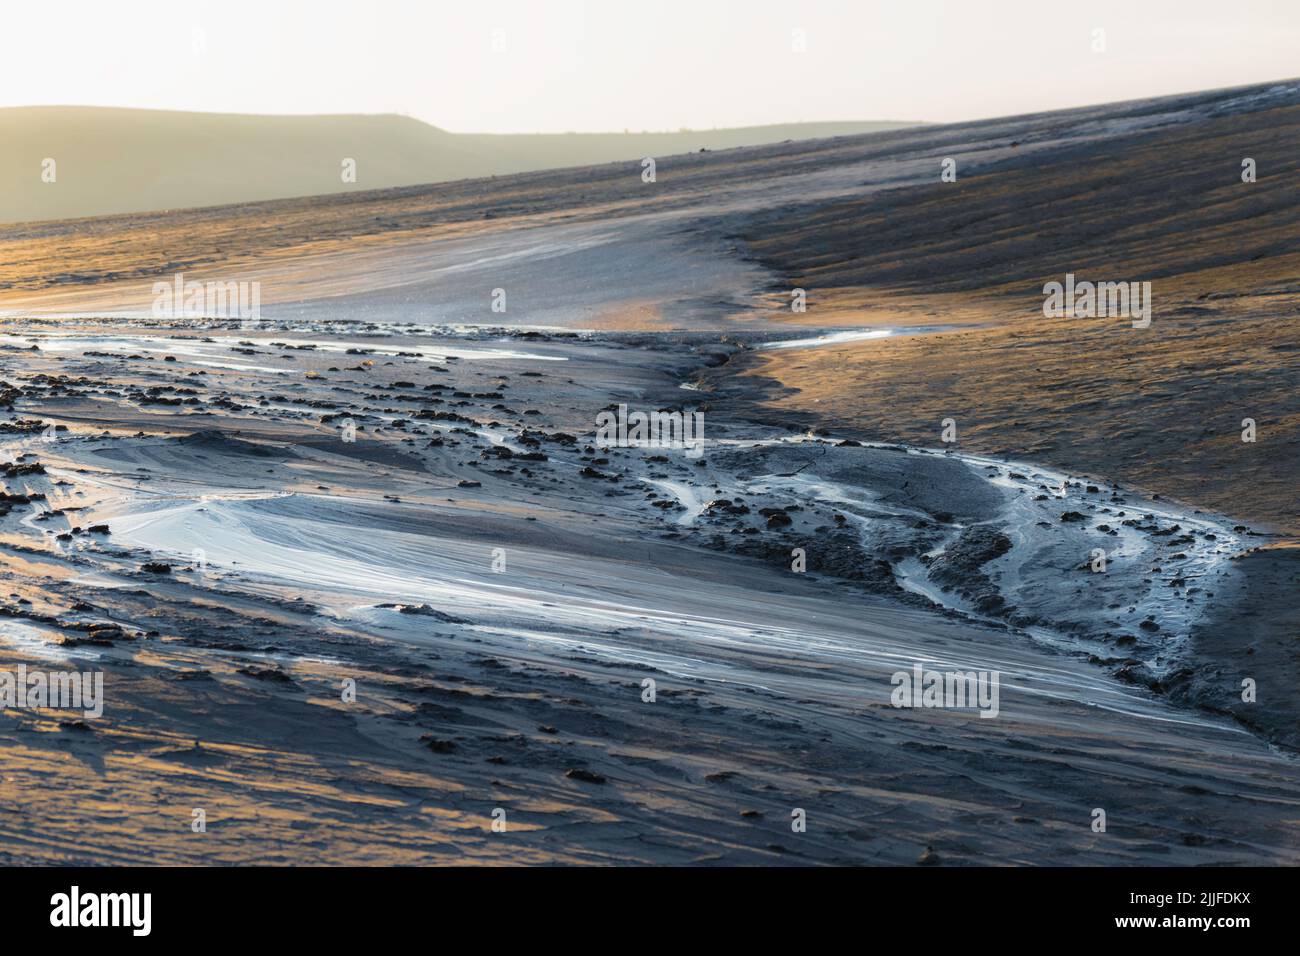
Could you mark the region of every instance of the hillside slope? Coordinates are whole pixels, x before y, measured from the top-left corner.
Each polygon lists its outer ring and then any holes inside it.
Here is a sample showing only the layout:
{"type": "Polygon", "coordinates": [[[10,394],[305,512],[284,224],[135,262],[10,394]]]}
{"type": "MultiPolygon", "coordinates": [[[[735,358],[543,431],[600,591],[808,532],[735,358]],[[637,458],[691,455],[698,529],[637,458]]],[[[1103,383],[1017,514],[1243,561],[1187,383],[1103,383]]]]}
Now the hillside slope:
{"type": "Polygon", "coordinates": [[[194,113],[90,107],[20,107],[0,110],[0,222],[58,219],[205,206],[420,184],[741,146],[869,132],[910,125],[886,122],[796,124],[694,132],[656,133],[495,135],[450,133],[409,117],[388,115],[274,116],[194,113]],[[347,157],[356,161],[355,183],[344,183],[341,166],[347,157]],[[44,181],[45,160],[54,159],[54,182],[44,181]]]}

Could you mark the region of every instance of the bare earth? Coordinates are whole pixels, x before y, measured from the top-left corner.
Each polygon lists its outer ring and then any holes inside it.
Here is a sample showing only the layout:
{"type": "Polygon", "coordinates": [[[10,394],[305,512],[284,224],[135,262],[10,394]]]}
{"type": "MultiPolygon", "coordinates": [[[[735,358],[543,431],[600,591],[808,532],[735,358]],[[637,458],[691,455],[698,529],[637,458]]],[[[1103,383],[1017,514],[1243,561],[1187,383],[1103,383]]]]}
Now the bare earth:
{"type": "Polygon", "coordinates": [[[1300,858],[1293,552],[1297,440],[1295,136],[1300,90],[1295,83],[1065,113],[662,159],[654,185],[632,163],[321,199],[13,227],[0,234],[0,396],[6,514],[0,518],[0,668],[103,669],[105,715],[10,709],[0,714],[0,861],[184,863],[1293,864],[1300,858]],[[1117,320],[1043,320],[1041,284],[1068,271],[1154,281],[1158,306],[1147,331],[1117,320]],[[596,413],[614,404],[704,411],[705,452],[594,446],[596,413]],[[1000,714],[890,706],[891,675],[914,666],[1001,672],[1000,714]],[[180,270],[189,278],[262,282],[261,320],[151,318],[151,286],[180,270]],[[781,348],[801,338],[882,328],[898,334],[781,348]],[[1097,545],[1114,554],[1106,575],[1079,568],[1097,545]],[[1259,182],[1239,182],[1240,154],[1259,160],[1259,182]],[[959,183],[939,184],[939,159],[958,158],[959,183]],[[809,312],[789,313],[791,287],[809,289],[809,312]],[[955,449],[938,441],[945,417],[959,423],[955,449]],[[1240,442],[1240,418],[1259,421],[1259,441],[1240,442]],[[1258,681],[1258,704],[1240,701],[1241,678],[1258,681]],[[490,311],[494,288],[510,296],[506,314],[490,311]]]}

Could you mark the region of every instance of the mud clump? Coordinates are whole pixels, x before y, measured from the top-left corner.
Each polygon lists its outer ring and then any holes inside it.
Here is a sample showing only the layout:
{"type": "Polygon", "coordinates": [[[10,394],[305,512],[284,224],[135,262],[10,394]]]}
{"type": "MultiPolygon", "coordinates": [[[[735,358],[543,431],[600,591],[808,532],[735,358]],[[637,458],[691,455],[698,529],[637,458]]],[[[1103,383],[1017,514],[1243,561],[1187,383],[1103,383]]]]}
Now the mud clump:
{"type": "MultiPolygon", "coordinates": [[[[868,554],[850,533],[831,533],[817,547],[806,550],[807,570],[860,583],[870,592],[899,596],[904,593],[897,582],[892,564],[888,561],[868,554]]],[[[751,537],[733,541],[721,535],[716,535],[705,542],[706,546],[719,550],[759,558],[769,563],[788,567],[791,559],[791,548],[797,545],[791,538],[779,539],[751,537]]]]}
{"type": "Polygon", "coordinates": [[[427,604],[411,605],[392,603],[379,604],[380,608],[396,610],[400,614],[420,616],[432,619],[441,623],[456,624],[470,624],[470,621],[439,611],[427,604]]]}
{"type": "Polygon", "coordinates": [[[283,452],[235,437],[238,433],[229,433],[220,429],[204,429],[176,439],[177,444],[215,453],[262,458],[286,457],[283,452]]]}
{"type": "Polygon", "coordinates": [[[1002,617],[1009,609],[994,583],[982,570],[986,564],[1011,550],[1012,542],[1004,533],[984,526],[966,528],[956,541],[930,563],[929,578],[947,590],[953,590],[967,598],[978,613],[992,617],[1002,617]]]}

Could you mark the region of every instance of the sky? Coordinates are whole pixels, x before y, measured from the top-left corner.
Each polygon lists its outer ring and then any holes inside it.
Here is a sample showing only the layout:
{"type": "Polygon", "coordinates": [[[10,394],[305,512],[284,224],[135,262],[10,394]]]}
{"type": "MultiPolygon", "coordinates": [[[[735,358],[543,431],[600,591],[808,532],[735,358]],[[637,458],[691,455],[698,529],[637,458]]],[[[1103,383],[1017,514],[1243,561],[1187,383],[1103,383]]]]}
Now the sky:
{"type": "Polygon", "coordinates": [[[957,121],[1280,79],[1300,76],[1300,0],[703,0],[254,0],[45,0],[5,0],[0,45],[0,106],[93,105],[252,113],[403,113],[455,132],[543,132],[695,129],[821,120],[957,121]]]}

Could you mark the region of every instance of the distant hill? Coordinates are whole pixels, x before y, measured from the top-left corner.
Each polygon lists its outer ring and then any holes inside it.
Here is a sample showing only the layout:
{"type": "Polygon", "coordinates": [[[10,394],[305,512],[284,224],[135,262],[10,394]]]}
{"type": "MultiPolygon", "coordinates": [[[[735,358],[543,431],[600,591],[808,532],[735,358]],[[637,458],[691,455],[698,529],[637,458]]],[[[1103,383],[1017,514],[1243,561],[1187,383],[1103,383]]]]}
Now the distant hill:
{"type": "Polygon", "coordinates": [[[273,116],[57,106],[0,108],[0,222],[56,219],[203,206],[419,184],[717,149],[872,132],[917,124],[898,122],[811,123],[669,133],[554,134],[505,135],[453,134],[409,117],[394,115],[273,116]],[[343,159],[356,160],[356,183],[344,183],[341,176],[343,159]],[[54,159],[54,182],[42,181],[45,159],[54,159]]]}

